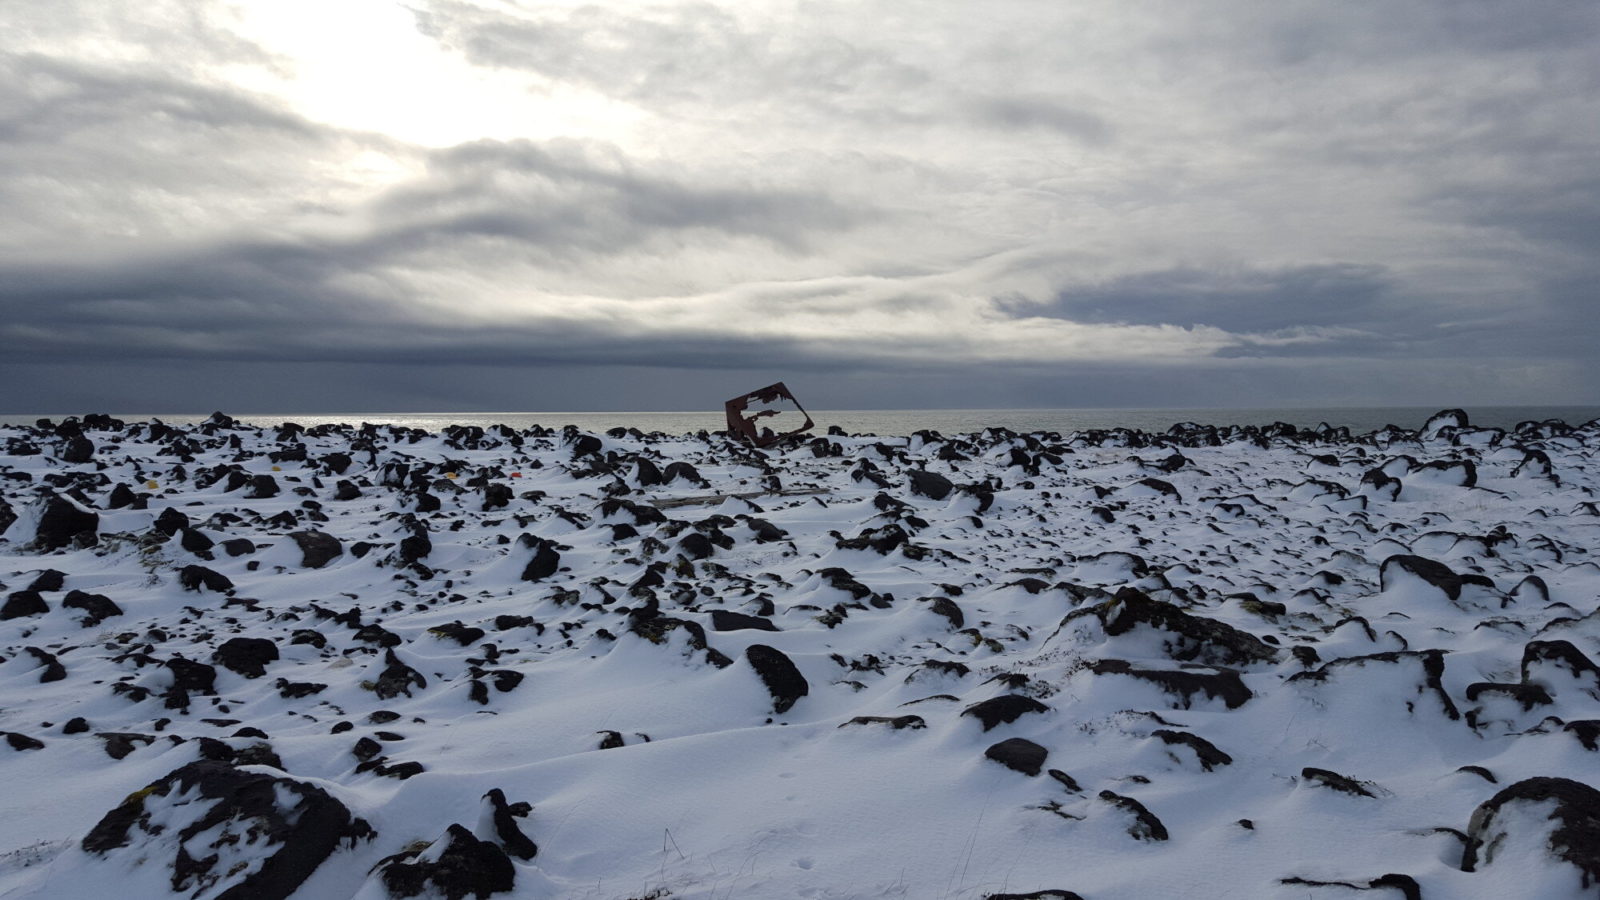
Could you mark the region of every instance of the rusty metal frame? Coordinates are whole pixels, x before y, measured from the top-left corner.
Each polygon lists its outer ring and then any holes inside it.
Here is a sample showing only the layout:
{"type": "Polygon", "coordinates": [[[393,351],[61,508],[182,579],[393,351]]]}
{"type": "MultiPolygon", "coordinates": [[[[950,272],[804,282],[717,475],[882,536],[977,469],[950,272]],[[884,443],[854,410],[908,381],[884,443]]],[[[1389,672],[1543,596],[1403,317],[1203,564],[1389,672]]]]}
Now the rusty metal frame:
{"type": "Polygon", "coordinates": [[[728,431],[738,435],[758,447],[766,447],[786,437],[806,432],[815,426],[813,420],[782,381],[727,401],[725,407],[728,431]],[[747,405],[753,401],[769,403],[780,399],[788,399],[805,418],[804,424],[795,429],[781,433],[758,427],[756,419],[779,414],[777,410],[766,410],[746,416],[747,405]]]}

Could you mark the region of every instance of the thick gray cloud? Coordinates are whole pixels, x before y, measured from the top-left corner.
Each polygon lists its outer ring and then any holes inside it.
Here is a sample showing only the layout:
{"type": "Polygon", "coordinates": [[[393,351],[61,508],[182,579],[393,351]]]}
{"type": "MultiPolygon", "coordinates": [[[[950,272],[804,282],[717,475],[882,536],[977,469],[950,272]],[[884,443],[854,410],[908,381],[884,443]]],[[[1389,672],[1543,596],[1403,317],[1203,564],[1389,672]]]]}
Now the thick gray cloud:
{"type": "Polygon", "coordinates": [[[0,26],[15,36],[0,57],[0,412],[75,409],[687,406],[784,376],[815,405],[1224,405],[1581,402],[1599,388],[1593,286],[1600,277],[1600,132],[1600,9],[1590,4],[1427,0],[1411,4],[1088,4],[668,3],[646,7],[370,0],[319,18],[297,3],[153,2],[135,14],[108,0],[20,0],[0,7],[0,26]]]}

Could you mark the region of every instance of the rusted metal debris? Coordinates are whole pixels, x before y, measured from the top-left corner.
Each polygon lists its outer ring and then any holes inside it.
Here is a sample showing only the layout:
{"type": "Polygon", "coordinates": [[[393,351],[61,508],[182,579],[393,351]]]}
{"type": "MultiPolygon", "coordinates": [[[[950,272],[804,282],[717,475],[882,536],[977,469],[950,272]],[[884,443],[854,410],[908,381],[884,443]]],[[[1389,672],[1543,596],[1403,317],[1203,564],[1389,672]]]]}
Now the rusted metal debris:
{"type": "Polygon", "coordinates": [[[731,499],[751,500],[774,497],[813,496],[833,493],[830,488],[802,488],[780,490],[775,492],[759,491],[685,497],[659,498],[647,501],[658,510],[665,510],[683,507],[719,504],[731,499]]]}
{"type": "Polygon", "coordinates": [[[725,405],[728,431],[740,435],[758,447],[766,447],[787,436],[804,433],[814,426],[814,422],[782,381],[727,401],[725,405]],[[790,411],[783,408],[784,400],[793,405],[793,412],[805,418],[802,425],[782,431],[776,431],[767,424],[758,424],[759,420],[783,416],[790,411]]]}

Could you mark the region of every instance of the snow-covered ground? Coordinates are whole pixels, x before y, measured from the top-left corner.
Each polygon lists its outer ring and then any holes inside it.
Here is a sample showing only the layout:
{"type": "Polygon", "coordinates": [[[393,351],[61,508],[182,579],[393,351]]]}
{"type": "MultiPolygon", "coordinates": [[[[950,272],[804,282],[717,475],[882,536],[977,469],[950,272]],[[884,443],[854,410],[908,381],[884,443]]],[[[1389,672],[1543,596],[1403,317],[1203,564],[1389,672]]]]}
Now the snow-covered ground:
{"type": "Polygon", "coordinates": [[[219,416],[195,428],[88,418],[0,432],[0,896],[21,898],[511,896],[534,898],[1274,898],[1600,897],[1600,614],[1600,423],[1477,430],[1447,411],[1418,433],[1176,426],[1168,433],[820,435],[757,452],[716,435],[253,426],[219,416]]]}

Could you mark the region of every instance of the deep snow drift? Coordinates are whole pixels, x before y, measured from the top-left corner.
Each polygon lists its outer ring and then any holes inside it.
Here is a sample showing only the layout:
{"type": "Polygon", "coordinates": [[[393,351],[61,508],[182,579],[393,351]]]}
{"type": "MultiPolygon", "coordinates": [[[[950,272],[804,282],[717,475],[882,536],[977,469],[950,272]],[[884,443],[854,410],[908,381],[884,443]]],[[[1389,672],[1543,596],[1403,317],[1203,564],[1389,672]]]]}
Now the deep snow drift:
{"type": "Polygon", "coordinates": [[[1600,423],[1479,429],[1447,410],[1418,432],[1175,427],[1166,433],[823,435],[756,452],[717,435],[247,425],[220,415],[193,429],[92,417],[0,432],[0,897],[72,897],[985,898],[994,897],[1600,897],[1600,558],[1600,423]]]}

